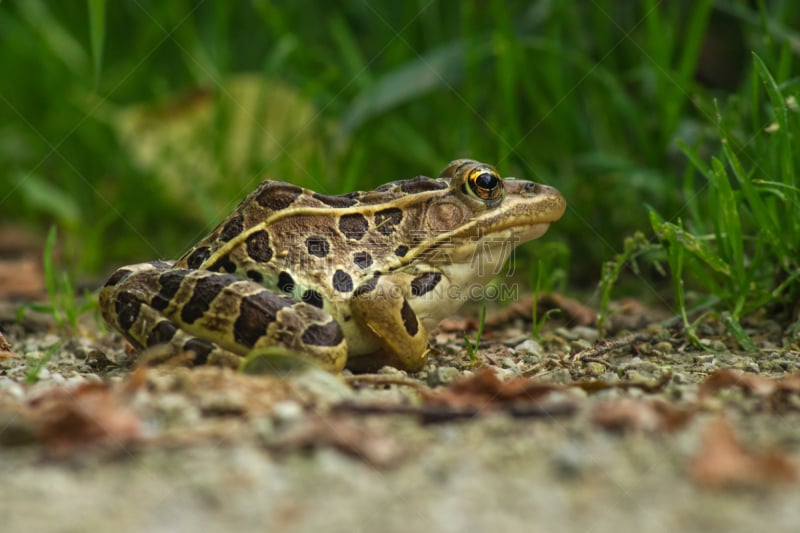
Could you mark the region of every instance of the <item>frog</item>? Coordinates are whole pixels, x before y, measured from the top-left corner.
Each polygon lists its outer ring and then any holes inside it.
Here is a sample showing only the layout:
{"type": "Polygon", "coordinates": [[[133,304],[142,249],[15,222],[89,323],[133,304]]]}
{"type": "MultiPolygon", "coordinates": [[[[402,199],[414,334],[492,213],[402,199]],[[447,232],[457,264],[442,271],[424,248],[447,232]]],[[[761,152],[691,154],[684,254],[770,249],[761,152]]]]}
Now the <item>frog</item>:
{"type": "Polygon", "coordinates": [[[386,365],[409,372],[422,370],[428,358],[428,332],[489,284],[518,245],[542,236],[566,211],[565,197],[554,187],[513,177],[502,177],[494,166],[471,159],[458,159],[448,164],[435,178],[420,176],[388,182],[370,191],[328,195],[282,181],[264,180],[208,235],[174,261],[157,260],[118,268],[99,291],[99,307],[106,322],[140,351],[166,345],[167,353],[184,354],[186,364],[237,367],[254,351],[276,349],[302,357],[329,371],[378,369],[386,365]]]}

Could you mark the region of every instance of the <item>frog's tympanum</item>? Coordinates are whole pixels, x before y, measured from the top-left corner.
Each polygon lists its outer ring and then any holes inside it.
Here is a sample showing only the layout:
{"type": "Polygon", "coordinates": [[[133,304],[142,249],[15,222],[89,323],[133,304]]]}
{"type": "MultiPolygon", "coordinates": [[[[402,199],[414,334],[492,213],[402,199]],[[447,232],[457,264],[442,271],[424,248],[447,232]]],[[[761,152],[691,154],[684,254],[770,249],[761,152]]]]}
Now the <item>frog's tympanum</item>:
{"type": "Polygon", "coordinates": [[[437,178],[420,177],[388,183],[372,191],[330,196],[279,181],[263,181],[215,230],[176,261],[142,263],[118,269],[100,291],[100,305],[105,319],[139,349],[169,343],[176,353],[190,353],[190,363],[234,366],[251,351],[273,346],[311,359],[330,370],[374,368],[387,364],[414,372],[424,365],[427,353],[427,332],[488,283],[496,275],[516,245],[539,237],[565,212],[566,202],[555,188],[513,178],[502,178],[492,166],[463,158],[450,163],[437,178]]]}

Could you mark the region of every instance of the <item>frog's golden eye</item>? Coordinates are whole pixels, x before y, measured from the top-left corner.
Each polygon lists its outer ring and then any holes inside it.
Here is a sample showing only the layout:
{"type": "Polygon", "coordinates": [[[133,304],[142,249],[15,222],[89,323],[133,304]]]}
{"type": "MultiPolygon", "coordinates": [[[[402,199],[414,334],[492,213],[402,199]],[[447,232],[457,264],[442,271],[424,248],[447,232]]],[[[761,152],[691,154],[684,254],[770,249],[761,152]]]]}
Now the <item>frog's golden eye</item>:
{"type": "Polygon", "coordinates": [[[490,202],[497,201],[502,197],[503,191],[503,187],[502,180],[494,169],[478,168],[472,171],[468,177],[468,184],[473,193],[479,198],[485,201],[490,202]]]}

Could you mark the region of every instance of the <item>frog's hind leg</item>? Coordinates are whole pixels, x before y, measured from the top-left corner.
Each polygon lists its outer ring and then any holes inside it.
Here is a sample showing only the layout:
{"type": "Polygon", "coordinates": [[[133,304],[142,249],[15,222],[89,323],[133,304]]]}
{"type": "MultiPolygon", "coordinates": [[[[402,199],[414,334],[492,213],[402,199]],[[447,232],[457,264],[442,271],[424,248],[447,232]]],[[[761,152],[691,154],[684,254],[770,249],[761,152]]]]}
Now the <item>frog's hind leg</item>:
{"type": "Polygon", "coordinates": [[[147,298],[147,289],[152,279],[171,268],[171,263],[153,262],[125,267],[115,272],[100,292],[100,307],[105,320],[123,335],[136,349],[146,349],[163,346],[163,349],[153,349],[146,353],[143,360],[146,364],[153,365],[170,362],[190,366],[209,364],[236,368],[242,360],[240,356],[213,343],[187,333],[151,305],[152,297],[147,298]]]}
{"type": "Polygon", "coordinates": [[[140,349],[168,343],[178,351],[195,352],[196,365],[204,362],[227,366],[236,366],[242,357],[256,350],[271,347],[283,348],[309,357],[324,368],[335,371],[341,370],[347,361],[348,347],[340,326],[330,314],[312,305],[275,294],[256,282],[233,275],[205,270],[175,269],[172,264],[156,262],[124,267],[112,275],[100,292],[100,306],[106,321],[140,349]]]}

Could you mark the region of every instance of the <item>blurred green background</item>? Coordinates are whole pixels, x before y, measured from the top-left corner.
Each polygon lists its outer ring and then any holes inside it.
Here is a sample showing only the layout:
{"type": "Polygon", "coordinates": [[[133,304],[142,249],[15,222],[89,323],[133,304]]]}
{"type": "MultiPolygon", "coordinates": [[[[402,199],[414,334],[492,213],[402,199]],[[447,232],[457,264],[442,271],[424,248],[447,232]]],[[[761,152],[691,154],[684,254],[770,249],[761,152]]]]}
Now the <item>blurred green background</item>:
{"type": "Polygon", "coordinates": [[[570,210],[542,241],[528,245],[522,253],[541,259],[558,286],[595,287],[602,263],[621,250],[624,238],[639,229],[650,235],[647,208],[652,207],[668,222],[691,217],[689,206],[701,206],[706,187],[701,177],[687,178],[690,166],[678,140],[705,159],[720,149],[716,104],[743,155],[772,122],[760,110],[768,101],[753,70],[752,50],[793,93],[800,45],[800,2],[724,0],[620,2],[616,0],[568,1],[368,1],[156,0],[85,1],[3,0],[0,5],[0,223],[28,226],[42,236],[53,222],[58,226],[64,264],[77,275],[102,274],[123,263],[178,256],[226,215],[261,179],[280,178],[330,194],[372,188],[391,179],[437,174],[452,158],[471,157],[495,164],[501,173],[553,184],[567,196],[570,210]]]}

